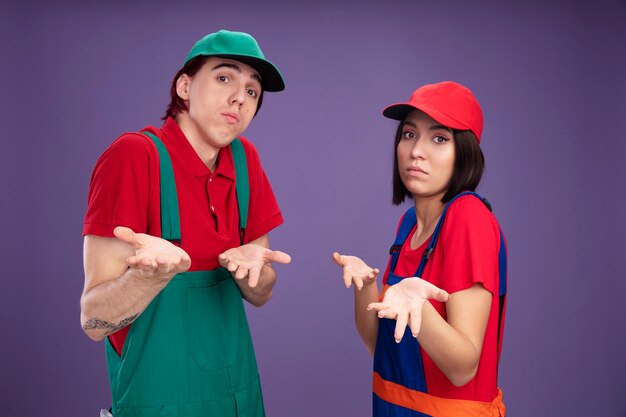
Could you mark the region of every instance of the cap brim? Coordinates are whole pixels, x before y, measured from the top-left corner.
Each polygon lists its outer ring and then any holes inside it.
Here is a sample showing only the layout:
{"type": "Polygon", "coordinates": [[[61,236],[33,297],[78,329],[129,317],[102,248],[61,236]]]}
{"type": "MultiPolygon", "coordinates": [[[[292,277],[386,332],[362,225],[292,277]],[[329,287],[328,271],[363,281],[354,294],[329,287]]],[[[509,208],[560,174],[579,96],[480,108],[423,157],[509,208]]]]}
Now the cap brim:
{"type": "Polygon", "coordinates": [[[286,88],[282,76],[276,67],[271,62],[255,57],[244,55],[218,54],[213,56],[227,58],[242,62],[248,65],[257,71],[261,77],[261,83],[264,91],[275,92],[282,91],[286,88]]]}
{"type": "Polygon", "coordinates": [[[422,111],[438,122],[447,127],[459,130],[471,130],[470,127],[434,109],[424,106],[417,107],[406,103],[398,103],[386,107],[383,111],[383,115],[388,118],[403,121],[408,113],[413,110],[418,110],[422,111]]]}

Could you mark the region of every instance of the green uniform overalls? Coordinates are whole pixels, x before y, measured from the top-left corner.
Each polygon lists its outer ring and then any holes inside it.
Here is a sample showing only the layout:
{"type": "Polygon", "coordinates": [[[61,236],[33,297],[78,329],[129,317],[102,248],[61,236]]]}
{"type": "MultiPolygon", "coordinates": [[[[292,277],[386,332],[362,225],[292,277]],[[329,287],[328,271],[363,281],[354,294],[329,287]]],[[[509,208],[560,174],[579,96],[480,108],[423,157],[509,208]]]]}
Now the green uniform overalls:
{"type": "MultiPolygon", "coordinates": [[[[107,339],[106,354],[112,397],[112,412],[115,417],[225,417],[236,416],[264,417],[264,412],[259,377],[251,338],[240,291],[230,273],[222,267],[214,270],[187,272],[176,275],[131,325],[120,357],[107,339]]],[[[170,157],[163,143],[154,135],[145,132],[155,143],[160,157],[161,209],[162,238],[172,241],[180,240],[180,225],[176,189],[170,157]]],[[[245,153],[239,140],[235,139],[231,146],[237,175],[236,184],[239,205],[241,233],[246,224],[249,192],[245,153]]]]}

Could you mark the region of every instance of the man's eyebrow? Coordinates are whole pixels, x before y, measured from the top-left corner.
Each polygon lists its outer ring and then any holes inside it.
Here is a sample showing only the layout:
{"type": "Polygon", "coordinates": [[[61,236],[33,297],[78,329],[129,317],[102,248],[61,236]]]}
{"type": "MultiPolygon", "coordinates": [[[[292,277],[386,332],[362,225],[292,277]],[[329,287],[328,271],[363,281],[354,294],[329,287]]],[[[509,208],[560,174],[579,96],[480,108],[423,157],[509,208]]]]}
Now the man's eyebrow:
{"type": "MultiPolygon", "coordinates": [[[[223,67],[230,68],[235,70],[239,73],[241,73],[241,67],[235,64],[231,63],[221,63],[212,68],[212,72],[218,69],[223,67]]],[[[261,85],[261,78],[256,74],[254,74],[250,77],[258,81],[261,85]]]]}
{"type": "Polygon", "coordinates": [[[214,71],[220,68],[224,67],[231,68],[235,70],[240,73],[241,73],[241,69],[238,65],[230,63],[221,63],[212,68],[212,71],[214,71]]]}

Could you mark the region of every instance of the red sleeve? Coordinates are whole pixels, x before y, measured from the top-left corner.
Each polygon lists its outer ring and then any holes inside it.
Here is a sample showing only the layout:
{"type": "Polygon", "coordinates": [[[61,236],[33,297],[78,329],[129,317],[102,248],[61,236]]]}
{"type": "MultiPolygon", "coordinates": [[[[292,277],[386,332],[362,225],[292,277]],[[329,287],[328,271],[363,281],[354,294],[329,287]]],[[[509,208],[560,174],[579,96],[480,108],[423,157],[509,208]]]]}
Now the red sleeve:
{"type": "Polygon", "coordinates": [[[496,219],[480,200],[472,196],[464,196],[455,201],[448,210],[437,246],[442,250],[443,259],[440,286],[450,293],[456,292],[469,288],[475,284],[480,283],[493,294],[497,294],[498,282],[498,267],[499,229],[496,219]]]}
{"type": "Polygon", "coordinates": [[[266,234],[273,229],[283,223],[283,217],[268,179],[262,167],[258,153],[253,144],[244,138],[240,138],[245,150],[247,161],[250,185],[250,197],[247,230],[246,231],[246,242],[252,241],[266,234]]]}
{"type": "Polygon", "coordinates": [[[83,236],[88,234],[106,237],[113,237],[113,229],[117,226],[126,226],[137,232],[148,233],[149,216],[154,214],[154,207],[149,203],[156,190],[158,196],[158,155],[155,147],[149,139],[143,135],[134,133],[126,133],[114,141],[109,147],[99,158],[92,174],[88,196],[88,204],[87,211],[84,221],[83,236]]]}

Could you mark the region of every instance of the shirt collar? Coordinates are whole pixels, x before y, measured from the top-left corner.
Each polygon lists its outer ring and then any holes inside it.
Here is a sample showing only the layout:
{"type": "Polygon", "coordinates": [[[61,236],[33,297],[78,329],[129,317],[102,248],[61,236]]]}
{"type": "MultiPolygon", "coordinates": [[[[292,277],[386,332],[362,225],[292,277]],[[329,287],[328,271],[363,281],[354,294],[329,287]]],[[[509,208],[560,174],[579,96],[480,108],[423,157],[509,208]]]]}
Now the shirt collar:
{"type": "MultiPolygon", "coordinates": [[[[173,118],[168,117],[161,128],[164,136],[175,151],[179,153],[188,165],[188,167],[196,177],[210,176],[211,172],[193,148],[179,126],[173,118]]],[[[230,146],[220,149],[217,159],[215,170],[212,174],[222,176],[235,181],[235,171],[232,154],[230,146]]]]}

